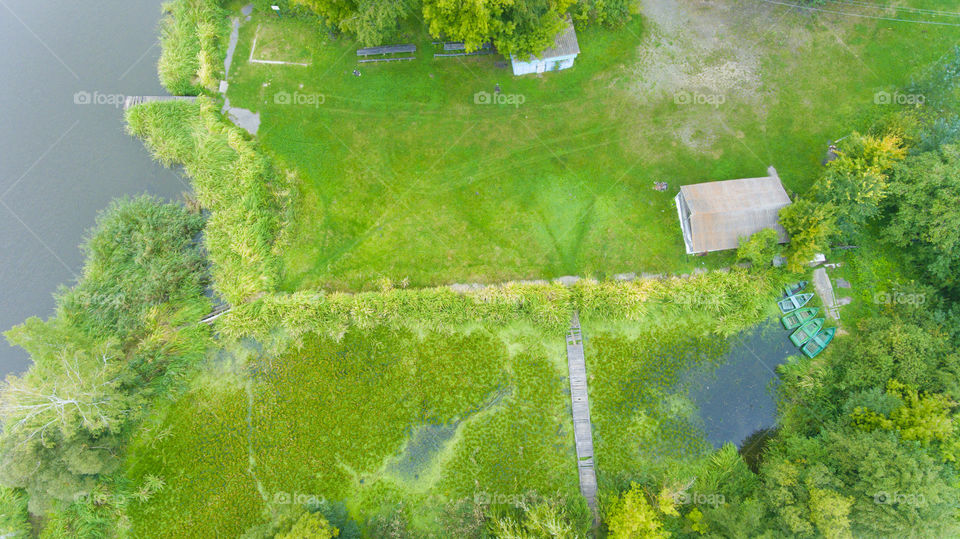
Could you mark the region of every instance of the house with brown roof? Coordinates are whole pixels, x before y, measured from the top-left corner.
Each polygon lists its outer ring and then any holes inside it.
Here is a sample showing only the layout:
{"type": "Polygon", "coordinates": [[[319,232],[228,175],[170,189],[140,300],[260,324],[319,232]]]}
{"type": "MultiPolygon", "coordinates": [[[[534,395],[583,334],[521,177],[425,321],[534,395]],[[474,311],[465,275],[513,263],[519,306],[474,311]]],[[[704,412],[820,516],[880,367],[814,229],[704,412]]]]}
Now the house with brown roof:
{"type": "Polygon", "coordinates": [[[511,55],[513,74],[520,75],[565,69],[573,66],[574,62],[580,51],[575,30],[572,21],[568,18],[560,32],[556,35],[554,45],[543,51],[540,56],[530,55],[529,60],[520,60],[515,56],[511,55]]]}
{"type": "Polygon", "coordinates": [[[775,169],[771,166],[766,177],[729,180],[688,185],[682,186],[675,200],[687,254],[696,254],[737,248],[740,240],[766,228],[772,228],[778,232],[780,243],[788,242],[788,237],[778,220],[779,210],[791,203],[775,169]]]}

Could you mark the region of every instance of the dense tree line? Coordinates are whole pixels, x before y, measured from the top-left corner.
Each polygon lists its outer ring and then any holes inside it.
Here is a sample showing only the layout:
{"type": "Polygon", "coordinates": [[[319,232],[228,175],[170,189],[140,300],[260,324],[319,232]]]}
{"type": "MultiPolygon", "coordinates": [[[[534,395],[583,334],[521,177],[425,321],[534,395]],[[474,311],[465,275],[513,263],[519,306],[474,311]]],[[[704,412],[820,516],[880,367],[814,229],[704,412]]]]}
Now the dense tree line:
{"type": "Polygon", "coordinates": [[[118,474],[129,437],[156,398],[167,394],[206,351],[208,328],[195,322],[210,309],[204,293],[208,271],[197,241],[204,219],[178,204],[164,203],[149,196],[117,201],[104,211],[83,247],[88,258],[77,284],[58,293],[56,315],[45,321],[33,317],[5,334],[10,342],[27,350],[34,362],[25,374],[9,376],[0,389],[0,479],[6,490],[0,491],[4,519],[0,533],[22,532],[26,519],[11,521],[11,515],[22,514],[27,499],[30,513],[55,517],[47,524],[49,533],[71,536],[102,533],[107,528],[122,525],[122,499],[147,496],[162,487],[163,480],[153,477],[144,485],[127,485],[118,474]]]}
{"type": "MultiPolygon", "coordinates": [[[[551,45],[555,36],[568,16],[579,24],[596,24],[612,27],[621,26],[631,17],[628,0],[401,0],[386,2],[371,0],[288,0],[280,4],[285,11],[296,14],[312,13],[331,29],[352,35],[364,46],[380,45],[398,39],[399,30],[403,22],[408,19],[425,24],[433,36],[450,40],[464,41],[468,51],[476,50],[486,43],[491,43],[503,54],[538,54],[551,45]]],[[[276,2],[260,2],[262,9],[269,10],[276,2]]]]}

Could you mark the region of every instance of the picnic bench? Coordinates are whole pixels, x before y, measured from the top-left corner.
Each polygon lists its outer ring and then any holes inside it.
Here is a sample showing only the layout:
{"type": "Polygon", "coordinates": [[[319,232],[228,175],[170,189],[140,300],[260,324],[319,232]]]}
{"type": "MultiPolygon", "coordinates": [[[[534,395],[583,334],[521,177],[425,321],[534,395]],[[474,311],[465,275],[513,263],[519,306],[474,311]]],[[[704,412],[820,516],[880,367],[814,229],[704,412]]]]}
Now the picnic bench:
{"type": "Polygon", "coordinates": [[[417,48],[415,44],[404,44],[400,45],[394,45],[371,47],[357,49],[356,55],[363,58],[357,61],[360,63],[386,61],[412,60],[416,58],[415,56],[407,56],[403,57],[389,56],[395,54],[411,54],[416,52],[417,48]],[[380,56],[376,58],[369,58],[372,56],[380,56]]]}
{"type": "Polygon", "coordinates": [[[471,52],[466,52],[465,44],[462,42],[442,42],[443,51],[461,51],[459,52],[434,53],[434,57],[446,57],[465,56],[489,54],[493,52],[492,44],[488,43],[483,44],[479,50],[471,52]]]}

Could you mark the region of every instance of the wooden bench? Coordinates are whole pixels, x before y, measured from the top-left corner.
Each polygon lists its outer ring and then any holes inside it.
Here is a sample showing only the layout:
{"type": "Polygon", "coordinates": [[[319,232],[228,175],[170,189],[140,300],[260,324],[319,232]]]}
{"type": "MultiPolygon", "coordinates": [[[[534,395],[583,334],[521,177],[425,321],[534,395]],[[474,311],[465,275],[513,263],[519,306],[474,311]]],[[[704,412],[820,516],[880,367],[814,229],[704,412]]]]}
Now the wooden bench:
{"type": "Polygon", "coordinates": [[[416,58],[415,56],[399,57],[392,57],[387,55],[407,53],[405,54],[410,54],[415,53],[417,49],[416,45],[412,44],[404,44],[402,45],[393,45],[363,48],[357,50],[356,55],[364,58],[357,61],[359,63],[385,61],[412,60],[416,58]],[[380,58],[366,58],[371,56],[384,56],[380,58]]]}
{"type": "Polygon", "coordinates": [[[471,52],[465,52],[465,44],[462,42],[443,42],[443,51],[459,51],[461,52],[443,53],[435,53],[433,57],[447,57],[466,56],[490,54],[493,52],[492,44],[488,43],[483,44],[479,50],[471,52]]]}

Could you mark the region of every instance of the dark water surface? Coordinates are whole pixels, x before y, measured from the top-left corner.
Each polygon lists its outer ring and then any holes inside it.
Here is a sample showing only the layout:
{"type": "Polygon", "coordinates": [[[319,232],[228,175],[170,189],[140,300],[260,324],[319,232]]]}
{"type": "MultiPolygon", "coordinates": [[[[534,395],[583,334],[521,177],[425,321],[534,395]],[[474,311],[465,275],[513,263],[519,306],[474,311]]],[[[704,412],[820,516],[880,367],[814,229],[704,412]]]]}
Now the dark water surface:
{"type": "Polygon", "coordinates": [[[687,390],[690,398],[699,408],[703,427],[708,442],[718,448],[730,441],[740,447],[743,441],[756,431],[772,427],[776,422],[776,407],[773,390],[777,381],[776,368],[792,355],[798,355],[799,351],[789,340],[789,332],[783,329],[778,319],[771,319],[765,323],[731,338],[729,351],[719,360],[719,365],[706,361],[685,374],[681,386],[687,390]]]}
{"type": "MultiPolygon", "coordinates": [[[[0,0],[0,125],[0,332],[33,315],[49,317],[54,307],[52,294],[59,285],[73,283],[84,259],[78,246],[97,214],[112,198],[146,192],[173,199],[188,188],[180,176],[152,162],[141,142],[125,134],[121,108],[110,104],[76,104],[75,93],[88,92],[91,101],[114,102],[122,95],[166,95],[155,74],[159,53],[157,25],[160,17],[160,0],[95,0],[91,2],[61,1],[0,0]]],[[[0,375],[25,370],[29,361],[25,353],[0,339],[0,375]]]]}

